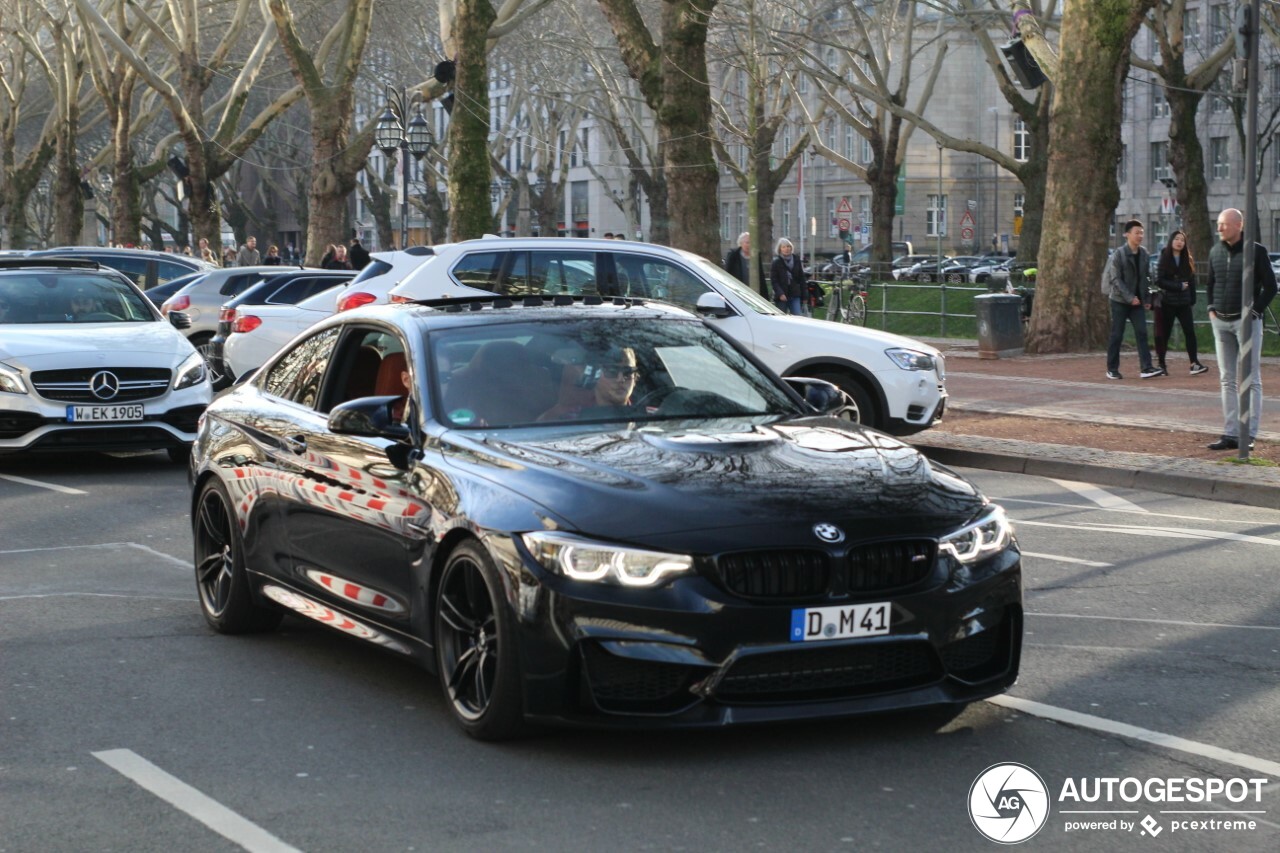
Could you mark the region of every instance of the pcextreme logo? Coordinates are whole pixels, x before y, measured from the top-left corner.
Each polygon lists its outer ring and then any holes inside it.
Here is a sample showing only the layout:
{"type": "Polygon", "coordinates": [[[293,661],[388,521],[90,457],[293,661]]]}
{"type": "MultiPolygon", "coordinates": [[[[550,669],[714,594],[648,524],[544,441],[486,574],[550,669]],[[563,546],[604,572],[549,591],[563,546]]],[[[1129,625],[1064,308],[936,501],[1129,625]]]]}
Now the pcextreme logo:
{"type": "Polygon", "coordinates": [[[1016,763],[1003,763],[990,766],[976,778],[970,789],[968,804],[971,820],[979,832],[992,841],[1003,844],[1017,844],[1031,838],[1043,828],[1049,816],[1049,799],[1048,790],[1042,778],[1032,768],[1016,763]]]}

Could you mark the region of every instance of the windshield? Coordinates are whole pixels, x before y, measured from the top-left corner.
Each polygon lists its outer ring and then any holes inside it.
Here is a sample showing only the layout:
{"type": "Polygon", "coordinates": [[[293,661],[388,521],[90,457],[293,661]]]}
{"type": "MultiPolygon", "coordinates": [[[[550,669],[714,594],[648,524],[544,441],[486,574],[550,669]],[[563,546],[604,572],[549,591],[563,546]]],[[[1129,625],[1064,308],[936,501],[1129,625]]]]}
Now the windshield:
{"type": "Polygon", "coordinates": [[[641,422],[674,419],[794,415],[799,411],[778,381],[758,369],[724,339],[700,323],[674,321],[669,318],[592,318],[556,322],[510,323],[451,329],[432,333],[433,385],[429,398],[438,401],[438,419],[450,426],[467,429],[527,427],[536,424],[641,422]]]}
{"type": "Polygon", "coordinates": [[[719,266],[702,258],[696,258],[695,263],[703,275],[713,279],[718,285],[731,291],[738,298],[759,314],[784,314],[776,306],[719,266]]]}
{"type": "Polygon", "coordinates": [[[149,302],[135,289],[117,277],[92,271],[49,271],[22,270],[0,276],[0,323],[9,325],[30,324],[113,323],[151,322],[157,319],[149,302]]]}

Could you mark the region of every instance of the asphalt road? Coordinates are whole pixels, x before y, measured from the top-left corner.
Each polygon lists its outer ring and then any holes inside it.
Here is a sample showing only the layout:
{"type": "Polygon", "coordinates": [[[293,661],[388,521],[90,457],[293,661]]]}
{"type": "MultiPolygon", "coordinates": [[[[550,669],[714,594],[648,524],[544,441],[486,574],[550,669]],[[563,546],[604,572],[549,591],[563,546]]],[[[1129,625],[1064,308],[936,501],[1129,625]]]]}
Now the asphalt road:
{"type": "Polygon", "coordinates": [[[1029,616],[1021,679],[1005,701],[978,703],[950,722],[918,715],[692,734],[555,732],[496,746],[472,742],[452,726],[433,679],[406,662],[291,618],[277,634],[251,638],[217,637],[203,625],[191,579],[185,474],[160,454],[122,458],[92,456],[0,462],[0,851],[266,851],[993,850],[969,817],[970,786],[991,765],[1014,761],[1035,770],[1046,784],[1051,812],[1029,846],[1058,850],[1280,850],[1280,512],[1149,493],[1099,489],[1019,475],[966,471],[1014,517],[1023,551],[1029,616]],[[1162,782],[1169,778],[1262,779],[1260,796],[1240,802],[1072,801],[1060,797],[1069,778],[1087,789],[1100,776],[1162,782]],[[1157,829],[1068,829],[1068,821],[1140,821],[1149,815],[1157,829]],[[1173,821],[1255,820],[1254,830],[1176,829],[1173,821]],[[1167,814],[1210,809],[1253,814],[1167,814]]]}

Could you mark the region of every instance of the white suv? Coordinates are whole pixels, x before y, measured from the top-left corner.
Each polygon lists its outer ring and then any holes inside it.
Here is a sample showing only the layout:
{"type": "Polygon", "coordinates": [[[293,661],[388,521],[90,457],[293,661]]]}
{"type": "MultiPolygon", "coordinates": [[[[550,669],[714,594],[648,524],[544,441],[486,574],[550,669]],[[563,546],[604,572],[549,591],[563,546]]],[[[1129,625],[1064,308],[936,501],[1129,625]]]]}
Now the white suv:
{"type": "Polygon", "coordinates": [[[389,301],[449,298],[499,293],[513,296],[569,294],[573,295],[628,296],[667,301],[706,316],[780,375],[821,378],[839,385],[856,401],[861,422],[897,435],[908,435],[929,427],[941,417],[945,406],[944,361],[938,350],[914,340],[884,332],[785,314],[718,266],[692,253],[652,244],[575,238],[485,238],[434,247],[434,255],[389,291],[389,301]]]}
{"type": "Polygon", "coordinates": [[[388,291],[403,280],[410,273],[434,257],[436,251],[431,247],[417,246],[402,250],[371,253],[370,261],[348,285],[337,292],[334,305],[338,313],[368,304],[386,304],[388,291]]]}

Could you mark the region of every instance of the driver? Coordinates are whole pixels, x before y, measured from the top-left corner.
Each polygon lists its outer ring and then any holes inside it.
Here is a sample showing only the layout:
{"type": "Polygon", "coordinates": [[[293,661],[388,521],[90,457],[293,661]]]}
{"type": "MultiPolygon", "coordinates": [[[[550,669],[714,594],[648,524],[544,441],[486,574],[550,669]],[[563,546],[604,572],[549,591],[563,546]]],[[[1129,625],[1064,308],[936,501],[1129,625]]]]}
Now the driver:
{"type": "Polygon", "coordinates": [[[566,420],[614,413],[618,409],[630,406],[639,375],[638,363],[634,349],[629,347],[612,347],[600,360],[600,366],[588,370],[587,379],[592,382],[593,400],[589,403],[576,405],[571,402],[562,400],[539,416],[538,421],[566,420]]]}
{"type": "Polygon", "coordinates": [[[74,291],[71,296],[69,302],[70,309],[69,314],[69,320],[80,320],[99,311],[97,300],[93,297],[92,293],[85,288],[81,287],[74,291]]]}

